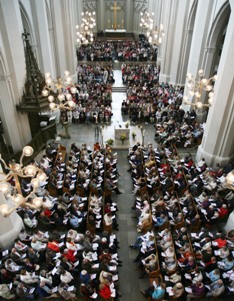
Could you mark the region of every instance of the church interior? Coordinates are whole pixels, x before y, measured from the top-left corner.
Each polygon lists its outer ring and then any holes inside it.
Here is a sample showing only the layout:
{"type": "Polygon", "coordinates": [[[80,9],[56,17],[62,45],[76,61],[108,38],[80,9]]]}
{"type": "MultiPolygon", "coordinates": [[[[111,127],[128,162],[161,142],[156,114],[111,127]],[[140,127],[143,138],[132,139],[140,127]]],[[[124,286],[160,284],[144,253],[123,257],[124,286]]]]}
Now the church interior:
{"type": "Polygon", "coordinates": [[[234,0],[0,0],[0,238],[0,300],[100,300],[119,301],[168,300],[172,301],[211,300],[234,300],[234,152],[234,0]]]}

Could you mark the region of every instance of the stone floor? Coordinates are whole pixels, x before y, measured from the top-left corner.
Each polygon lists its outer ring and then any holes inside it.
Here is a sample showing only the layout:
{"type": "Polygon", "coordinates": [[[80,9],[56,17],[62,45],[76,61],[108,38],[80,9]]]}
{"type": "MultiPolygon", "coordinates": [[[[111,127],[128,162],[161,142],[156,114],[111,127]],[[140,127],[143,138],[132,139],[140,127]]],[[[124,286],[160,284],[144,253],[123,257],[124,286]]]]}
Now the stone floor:
{"type": "MultiPolygon", "coordinates": [[[[132,262],[137,255],[137,251],[130,249],[129,245],[134,242],[137,235],[136,228],[136,219],[132,218],[132,212],[131,207],[135,198],[132,195],[132,182],[131,177],[127,170],[129,168],[127,158],[128,148],[133,145],[138,141],[142,143],[142,137],[140,129],[137,125],[130,125],[130,131],[135,131],[137,134],[136,138],[133,140],[130,134],[130,139],[123,144],[121,141],[115,141],[113,146],[116,150],[118,154],[118,170],[120,174],[119,183],[119,189],[124,193],[121,195],[113,195],[113,200],[117,202],[119,207],[118,220],[119,226],[119,230],[117,234],[120,244],[119,254],[120,258],[123,262],[123,266],[120,270],[120,291],[123,296],[119,299],[122,301],[140,301],[145,299],[139,292],[149,286],[149,279],[138,279],[139,275],[139,271],[137,271],[137,264],[132,262]]],[[[95,129],[97,129],[97,125],[93,124],[80,124],[76,125],[72,124],[70,127],[70,131],[71,139],[61,139],[61,143],[66,146],[68,151],[69,151],[71,143],[76,143],[79,145],[86,142],[90,147],[97,141],[102,142],[102,137],[95,135],[95,129]]],[[[113,115],[111,124],[105,124],[103,132],[103,142],[110,138],[114,138],[114,128],[120,125],[124,127],[126,122],[130,122],[127,116],[122,116],[121,111],[121,106],[122,100],[127,97],[125,93],[113,93],[112,98],[113,115]]],[[[156,145],[154,138],[155,129],[153,125],[147,124],[141,124],[145,130],[144,143],[152,142],[155,147],[156,145]]],[[[121,87],[122,85],[121,70],[115,70],[114,72],[115,82],[114,87],[121,87]]],[[[62,132],[63,130],[59,124],[58,127],[58,133],[62,132]]]]}

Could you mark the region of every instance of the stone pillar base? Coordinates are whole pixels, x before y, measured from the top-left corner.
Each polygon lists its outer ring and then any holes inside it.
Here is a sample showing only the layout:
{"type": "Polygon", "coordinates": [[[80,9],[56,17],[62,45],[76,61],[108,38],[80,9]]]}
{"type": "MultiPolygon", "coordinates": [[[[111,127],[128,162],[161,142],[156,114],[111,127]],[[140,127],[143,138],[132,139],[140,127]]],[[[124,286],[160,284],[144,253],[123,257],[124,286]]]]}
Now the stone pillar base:
{"type": "Polygon", "coordinates": [[[14,241],[17,237],[22,228],[24,227],[23,222],[19,215],[18,214],[14,212],[8,217],[1,217],[1,228],[2,230],[0,234],[0,246],[2,249],[6,249],[10,247],[12,247],[14,241]]]}
{"type": "Polygon", "coordinates": [[[159,81],[159,82],[161,85],[163,81],[165,83],[170,81],[170,76],[165,74],[160,74],[159,81]]]}
{"type": "MultiPolygon", "coordinates": [[[[11,215],[7,217],[3,217],[3,216],[0,212],[0,218],[1,222],[0,227],[0,246],[2,249],[6,249],[12,246],[19,233],[24,226],[23,223],[22,219],[14,210],[11,215]]],[[[5,204],[9,205],[11,209],[11,199],[6,200],[5,196],[1,193],[0,194],[0,205],[5,204]]]]}
{"type": "Polygon", "coordinates": [[[199,110],[195,113],[197,114],[196,121],[201,124],[202,123],[204,123],[206,121],[208,112],[206,111],[201,111],[199,110]]]}
{"type": "Polygon", "coordinates": [[[230,162],[234,157],[234,155],[226,157],[223,157],[215,155],[211,153],[206,152],[203,148],[201,144],[198,148],[198,150],[196,156],[196,161],[198,162],[203,158],[205,158],[206,162],[208,166],[213,167],[218,163],[222,166],[224,166],[230,162]]]}

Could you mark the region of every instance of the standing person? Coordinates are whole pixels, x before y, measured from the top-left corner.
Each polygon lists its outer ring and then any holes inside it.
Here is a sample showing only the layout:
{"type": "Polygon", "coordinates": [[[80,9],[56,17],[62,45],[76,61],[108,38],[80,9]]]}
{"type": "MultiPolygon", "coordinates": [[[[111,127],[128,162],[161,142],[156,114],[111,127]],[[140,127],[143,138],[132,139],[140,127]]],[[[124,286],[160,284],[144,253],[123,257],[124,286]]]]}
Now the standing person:
{"type": "Polygon", "coordinates": [[[107,69],[105,69],[103,75],[103,80],[104,84],[107,84],[108,77],[108,73],[107,69]]]}
{"type": "Polygon", "coordinates": [[[60,119],[61,123],[65,130],[65,134],[60,134],[61,137],[68,139],[70,139],[69,127],[68,118],[66,110],[63,110],[61,113],[61,117],[60,119]]]}
{"type": "Polygon", "coordinates": [[[91,112],[90,114],[90,110],[91,109],[87,108],[86,113],[86,124],[89,124],[90,120],[90,116],[91,112]]]}

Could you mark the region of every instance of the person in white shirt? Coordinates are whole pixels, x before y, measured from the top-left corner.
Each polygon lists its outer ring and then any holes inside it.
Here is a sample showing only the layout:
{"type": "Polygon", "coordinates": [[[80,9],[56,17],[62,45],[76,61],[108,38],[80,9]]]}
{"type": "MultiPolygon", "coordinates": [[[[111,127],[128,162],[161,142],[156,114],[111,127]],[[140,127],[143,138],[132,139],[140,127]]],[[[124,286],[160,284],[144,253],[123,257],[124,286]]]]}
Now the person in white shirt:
{"type": "Polygon", "coordinates": [[[61,282],[68,284],[69,282],[69,286],[70,285],[73,279],[74,279],[70,272],[67,271],[62,268],[61,267],[60,274],[61,272],[60,278],[61,282]]]}
{"type": "Polygon", "coordinates": [[[24,269],[21,270],[20,280],[24,283],[29,284],[34,283],[38,283],[39,281],[38,277],[33,275],[33,274],[29,272],[24,269]]]}
{"type": "Polygon", "coordinates": [[[28,214],[25,214],[23,220],[24,224],[28,227],[32,229],[37,227],[38,221],[35,217],[31,218],[30,218],[28,214]]]}

